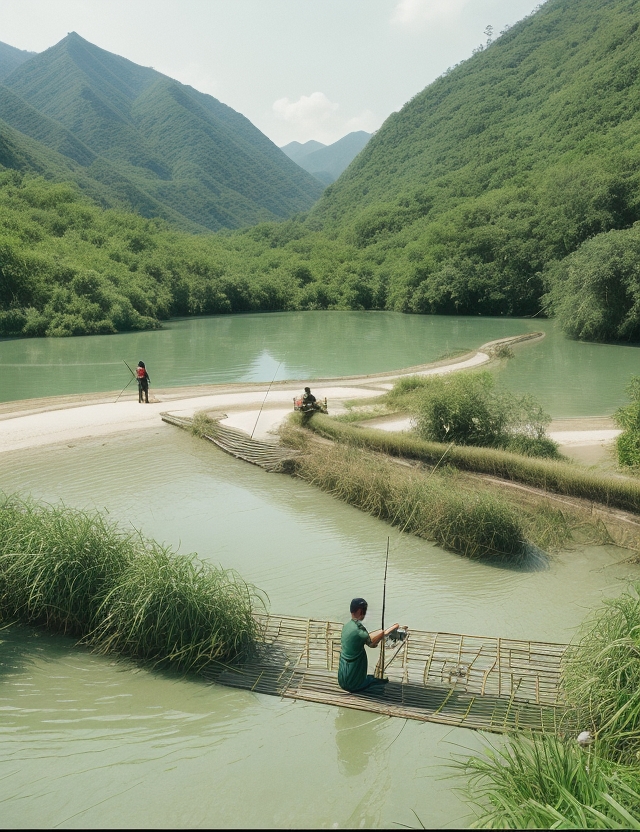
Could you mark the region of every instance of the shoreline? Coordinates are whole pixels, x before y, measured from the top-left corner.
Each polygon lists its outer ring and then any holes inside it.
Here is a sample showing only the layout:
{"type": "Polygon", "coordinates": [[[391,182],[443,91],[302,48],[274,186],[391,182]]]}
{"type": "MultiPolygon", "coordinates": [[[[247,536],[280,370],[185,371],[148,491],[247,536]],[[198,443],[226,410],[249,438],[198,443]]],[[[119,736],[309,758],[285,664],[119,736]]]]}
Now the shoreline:
{"type": "MultiPolygon", "coordinates": [[[[288,380],[271,383],[237,383],[221,385],[195,385],[152,390],[149,404],[138,404],[135,391],[123,395],[116,391],[104,393],[76,394],[0,403],[0,453],[162,426],[160,414],[167,411],[176,415],[191,416],[198,410],[218,411],[228,414],[223,422],[260,438],[267,438],[292,410],[294,397],[307,382],[312,384],[319,398],[328,398],[332,412],[344,410],[344,402],[356,398],[372,398],[387,392],[398,378],[414,375],[439,375],[487,365],[495,361],[494,350],[501,345],[511,345],[544,337],[544,333],[537,332],[495,340],[482,345],[478,349],[458,357],[376,374],[307,380],[288,380]]],[[[618,432],[606,416],[593,419],[559,420],[556,430],[562,446],[584,446],[592,448],[611,443],[618,432]]],[[[394,416],[382,418],[376,426],[384,428],[385,421],[408,425],[409,421],[394,416]]]]}

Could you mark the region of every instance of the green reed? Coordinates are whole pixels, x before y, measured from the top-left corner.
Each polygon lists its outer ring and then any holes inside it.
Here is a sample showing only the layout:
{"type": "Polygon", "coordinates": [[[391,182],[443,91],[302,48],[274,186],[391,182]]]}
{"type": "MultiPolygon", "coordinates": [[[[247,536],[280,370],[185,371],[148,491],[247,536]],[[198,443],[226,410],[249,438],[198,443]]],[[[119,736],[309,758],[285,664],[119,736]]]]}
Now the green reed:
{"type": "Polygon", "coordinates": [[[640,765],[640,583],[617,598],[607,600],[603,609],[586,623],[575,652],[571,654],[564,675],[564,687],[569,705],[581,730],[589,730],[596,739],[601,753],[620,763],[640,765]]]}
{"type": "Polygon", "coordinates": [[[468,793],[477,811],[476,821],[471,825],[476,828],[511,829],[640,829],[640,765],[620,766],[599,755],[595,748],[581,748],[574,737],[562,739],[553,735],[513,735],[500,747],[489,746],[484,754],[455,762],[454,767],[469,777],[468,793]]]}
{"type": "Polygon", "coordinates": [[[354,446],[382,452],[390,455],[435,464],[446,450],[446,462],[460,469],[482,473],[521,483],[552,492],[591,500],[607,506],[616,507],[636,513],[640,513],[640,482],[593,473],[570,463],[527,457],[498,449],[450,445],[427,441],[402,433],[389,432],[339,423],[324,414],[314,414],[306,426],[321,435],[354,446]]]}
{"type": "Polygon", "coordinates": [[[200,666],[211,660],[228,661],[252,645],[257,635],[251,607],[261,601],[255,590],[234,573],[219,569],[190,556],[179,556],[136,533],[124,533],[97,512],[77,511],[61,505],[51,506],[0,494],[0,618],[35,624],[78,637],[99,651],[107,651],[186,669],[200,666]]]}
{"type": "MultiPolygon", "coordinates": [[[[338,446],[315,447],[296,459],[296,474],[303,479],[342,500],[409,533],[435,542],[445,548],[471,558],[513,559],[523,551],[524,532],[516,513],[500,497],[475,491],[461,491],[457,483],[448,481],[447,477],[425,475],[420,471],[357,449],[338,446]]],[[[293,429],[284,433],[290,443],[303,447],[304,442],[293,429]]]]}

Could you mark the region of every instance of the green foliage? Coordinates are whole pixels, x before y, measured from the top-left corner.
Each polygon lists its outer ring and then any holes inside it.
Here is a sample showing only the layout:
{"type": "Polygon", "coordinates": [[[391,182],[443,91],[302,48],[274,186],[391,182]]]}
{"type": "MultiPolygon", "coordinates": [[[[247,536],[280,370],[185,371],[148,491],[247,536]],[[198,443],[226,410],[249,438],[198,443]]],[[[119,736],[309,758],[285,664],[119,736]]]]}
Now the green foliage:
{"type": "Polygon", "coordinates": [[[444,548],[470,558],[512,561],[521,555],[524,541],[523,527],[515,512],[501,499],[491,495],[465,490],[441,476],[431,477],[359,450],[337,446],[328,448],[315,448],[296,460],[296,475],[338,498],[409,533],[435,542],[444,548]]]}
{"type": "Polygon", "coordinates": [[[596,739],[599,751],[608,758],[622,764],[640,765],[640,598],[638,594],[640,587],[636,586],[619,597],[607,600],[604,609],[598,612],[584,629],[582,638],[568,662],[565,673],[565,688],[568,701],[581,730],[589,730],[596,739]]]}
{"type": "Polygon", "coordinates": [[[286,217],[310,207],[322,191],[322,185],[284,156],[259,130],[241,115],[210,96],[92,45],[72,32],[58,44],[20,64],[4,81],[5,87],[0,87],[0,117],[22,134],[60,157],[58,164],[78,161],[81,167],[68,167],[73,180],[91,183],[95,191],[103,190],[111,206],[115,198],[122,206],[150,217],[163,217],[179,227],[195,231],[231,228],[286,217]]]}
{"type": "Polygon", "coordinates": [[[406,433],[396,433],[344,424],[322,414],[314,414],[308,426],[320,434],[356,447],[361,447],[395,456],[422,461],[434,465],[444,458],[448,464],[460,469],[482,473],[557,493],[583,498],[640,514],[640,483],[621,478],[595,474],[572,464],[555,460],[527,458],[501,449],[448,445],[424,440],[406,433]]]}
{"type": "Polygon", "coordinates": [[[478,806],[478,816],[473,826],[477,828],[508,829],[640,829],[640,767],[619,767],[595,752],[583,750],[573,738],[564,741],[552,735],[532,736],[513,735],[501,748],[488,747],[483,755],[458,762],[456,767],[470,777],[471,800],[478,806]]]}
{"type": "Polygon", "coordinates": [[[583,243],[578,250],[562,261],[548,266],[546,280],[549,290],[546,299],[548,307],[558,318],[565,332],[572,337],[594,341],[640,341],[640,223],[636,223],[632,228],[601,234],[583,243]]]}
{"type": "Polygon", "coordinates": [[[640,208],[640,55],[639,0],[549,0],[541,8],[415,96],[399,113],[392,114],[338,181],[328,187],[309,215],[278,223],[269,221],[308,208],[315,193],[290,179],[292,163],[223,104],[70,36],[51,50],[22,64],[7,81],[12,89],[0,97],[1,110],[17,130],[0,124],[0,166],[73,182],[103,207],[127,206],[143,216],[161,218],[175,227],[196,231],[259,223],[240,232],[197,238],[169,231],[161,224],[110,211],[100,216],[86,206],[78,213],[63,194],[46,194],[42,182],[31,191],[10,173],[3,179],[1,210],[10,212],[0,230],[11,250],[0,306],[0,334],[68,334],[152,327],[167,316],[295,309],[384,309],[414,313],[532,315],[548,309],[574,338],[637,340],[640,332],[640,284],[637,273],[640,208]],[[93,270],[111,284],[98,301],[75,293],[66,275],[93,270]],[[108,112],[77,95],[83,83],[96,100],[113,104],[108,112]],[[112,79],[125,83],[117,93],[112,79]]]}
{"type": "Polygon", "coordinates": [[[623,432],[618,436],[616,443],[618,458],[620,465],[635,468],[640,468],[640,377],[633,377],[625,390],[631,400],[629,404],[618,409],[614,414],[614,420],[623,432]]]}
{"type": "Polygon", "coordinates": [[[489,747],[484,755],[458,761],[456,767],[470,776],[470,795],[479,810],[475,826],[486,828],[551,828],[640,829],[640,629],[640,598],[637,585],[615,599],[609,599],[584,627],[580,643],[568,652],[562,683],[566,703],[562,735],[513,736],[500,748],[489,747]],[[588,730],[594,742],[585,748],[579,747],[577,735],[588,730]]]}
{"type": "Polygon", "coordinates": [[[253,645],[257,632],[251,605],[258,600],[254,589],[246,584],[234,573],[213,567],[190,556],[179,556],[140,535],[124,534],[100,514],[72,510],[63,506],[45,506],[0,494],[0,618],[36,624],[81,638],[95,649],[189,670],[213,661],[229,661],[253,645]]]}
{"type": "Polygon", "coordinates": [[[534,455],[537,449],[543,450],[546,456],[557,454],[557,446],[545,436],[545,429],[551,419],[529,395],[519,397],[507,391],[496,389],[494,378],[489,372],[477,373],[458,373],[445,376],[432,376],[424,379],[415,398],[415,408],[417,415],[417,431],[424,440],[438,442],[453,442],[457,444],[507,448],[513,452],[534,455]]]}

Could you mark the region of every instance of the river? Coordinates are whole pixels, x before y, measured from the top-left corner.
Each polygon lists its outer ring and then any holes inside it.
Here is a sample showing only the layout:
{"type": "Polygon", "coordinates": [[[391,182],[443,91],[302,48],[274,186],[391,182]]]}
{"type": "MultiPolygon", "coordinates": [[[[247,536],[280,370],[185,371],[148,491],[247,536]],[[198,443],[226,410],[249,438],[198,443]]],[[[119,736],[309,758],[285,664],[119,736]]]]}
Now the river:
{"type": "Polygon", "coordinates": [[[130,380],[123,359],[133,366],[140,359],[146,362],[154,389],[186,385],[295,379],[300,380],[382,372],[422,364],[462,351],[475,349],[489,340],[539,330],[545,332],[544,340],[517,347],[516,357],[500,373],[501,380],[516,393],[531,392],[554,418],[609,415],[625,401],[624,387],[634,374],[640,374],[639,346],[585,344],[565,339],[554,321],[525,319],[402,315],[389,312],[327,312],[322,311],[209,317],[171,321],[159,331],[61,339],[17,339],[0,341],[0,402],[71,393],[118,391],[130,380]]]}
{"type": "MultiPolygon", "coordinates": [[[[416,814],[428,828],[467,825],[472,818],[448,766],[452,756],[500,740],[473,732],[227,689],[92,654],[69,640],[18,626],[0,632],[1,715],[0,792],[3,826],[67,826],[368,827],[417,824],[416,814]]],[[[273,612],[341,620],[352,596],[368,597],[370,624],[378,623],[387,526],[301,482],[255,469],[162,422],[156,430],[2,454],[0,490],[29,493],[39,499],[104,510],[115,520],[175,547],[236,570],[267,593],[273,612]]],[[[493,339],[542,329],[545,339],[516,347],[516,356],[498,370],[499,378],[516,392],[532,392],[554,417],[607,415],[624,402],[624,386],[637,370],[638,348],[584,344],[566,341],[552,321],[404,316],[391,313],[313,312],[175,320],[156,332],[68,339],[5,340],[0,342],[0,401],[60,394],[120,390],[128,380],[123,361],[146,361],[154,387],[313,378],[380,372],[416,365],[473,348],[493,339]]],[[[425,542],[391,532],[387,617],[417,628],[558,641],[570,640],[587,613],[639,571],[623,563],[621,551],[608,547],[579,547],[553,556],[535,572],[500,569],[462,559],[425,542]]]]}
{"type": "MultiPolygon", "coordinates": [[[[2,633],[0,793],[3,826],[92,827],[110,826],[319,827],[384,827],[417,824],[414,811],[427,828],[456,827],[470,823],[470,811],[448,777],[451,757],[501,740],[474,732],[227,689],[91,654],[68,639],[14,626],[2,633]]],[[[31,492],[36,498],[107,510],[112,519],[225,567],[232,567],[267,593],[274,612],[343,620],[352,596],[368,597],[370,624],[378,623],[387,526],[301,482],[254,468],[171,426],[159,422],[157,430],[2,454],[0,489],[31,492]]],[[[582,547],[556,555],[535,572],[500,569],[472,562],[392,531],[387,616],[417,628],[560,641],[569,640],[588,612],[638,570],[622,563],[623,552],[610,547],[582,547]]]]}

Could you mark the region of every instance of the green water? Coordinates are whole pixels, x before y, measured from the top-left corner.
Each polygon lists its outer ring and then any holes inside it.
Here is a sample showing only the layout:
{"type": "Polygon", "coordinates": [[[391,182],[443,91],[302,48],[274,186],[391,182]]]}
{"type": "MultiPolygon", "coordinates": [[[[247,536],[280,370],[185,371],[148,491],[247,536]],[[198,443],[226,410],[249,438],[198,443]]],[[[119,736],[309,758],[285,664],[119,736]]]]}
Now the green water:
{"type": "Polygon", "coordinates": [[[554,322],[522,319],[420,316],[367,312],[303,312],[212,317],[173,321],[157,332],[60,339],[25,339],[0,341],[0,401],[75,393],[121,390],[130,378],[122,359],[132,365],[144,359],[155,388],[196,384],[259,381],[303,379],[383,372],[429,362],[456,351],[473,349],[490,340],[537,330],[546,331],[545,340],[518,348],[517,359],[510,361],[503,375],[506,384],[518,392],[533,392],[554,417],[608,415],[625,401],[623,390],[630,377],[640,372],[638,347],[609,346],[572,342],[563,337],[554,322]]]}
{"type": "MultiPolygon", "coordinates": [[[[0,795],[3,826],[198,826],[339,827],[416,825],[414,810],[428,828],[468,824],[469,810],[445,777],[451,754],[483,745],[478,733],[236,691],[149,671],[75,648],[69,640],[14,627],[2,634],[0,674],[0,795]]],[[[268,593],[273,611],[342,620],[350,597],[362,594],[370,600],[370,625],[378,624],[387,526],[291,478],[261,472],[166,424],[154,431],[1,455],[0,489],[31,491],[37,498],[108,510],[112,518],[180,548],[237,570],[268,593]]],[[[621,551],[604,547],[565,552],[533,571],[512,571],[483,566],[441,551],[425,542],[392,534],[387,615],[417,628],[563,641],[571,638],[584,616],[606,596],[619,592],[623,580],[639,570],[620,562],[621,551]]]]}

